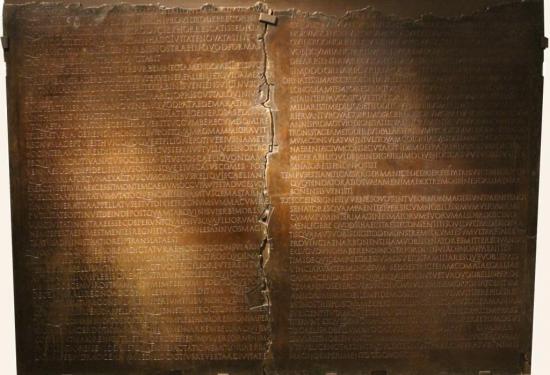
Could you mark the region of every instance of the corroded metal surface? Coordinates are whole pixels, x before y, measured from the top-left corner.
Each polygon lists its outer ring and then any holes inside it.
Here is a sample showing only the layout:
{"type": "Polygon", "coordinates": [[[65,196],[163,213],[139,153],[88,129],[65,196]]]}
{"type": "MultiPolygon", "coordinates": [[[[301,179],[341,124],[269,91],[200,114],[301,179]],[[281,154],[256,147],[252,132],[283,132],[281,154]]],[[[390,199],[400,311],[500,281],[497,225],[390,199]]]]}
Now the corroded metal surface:
{"type": "Polygon", "coordinates": [[[259,261],[265,226],[257,221],[264,208],[264,159],[270,134],[270,115],[262,105],[264,58],[261,38],[266,27],[257,21],[260,9],[161,10],[157,7],[105,7],[87,10],[54,6],[26,6],[16,9],[8,26],[11,44],[8,56],[11,95],[15,93],[12,117],[13,174],[15,219],[18,334],[22,368],[51,368],[58,373],[88,370],[117,371],[121,364],[144,371],[198,366],[199,373],[205,364],[219,372],[253,371],[262,363],[268,337],[268,317],[262,293],[263,276],[259,261]]]}
{"type": "Polygon", "coordinates": [[[506,6],[458,19],[427,17],[411,23],[370,10],[358,11],[339,18],[293,12],[280,15],[277,30],[267,37],[274,58],[276,90],[274,100],[278,109],[276,140],[279,146],[270,193],[277,223],[271,227],[275,250],[270,263],[273,269],[274,365],[284,375],[315,371],[357,374],[384,368],[390,374],[476,373],[482,369],[501,374],[519,374],[530,345],[536,181],[540,124],[541,81],[540,70],[540,18],[535,4],[506,6]]]}
{"type": "MultiPolygon", "coordinates": [[[[315,0],[273,0],[266,3],[270,9],[277,11],[284,11],[290,9],[295,9],[308,12],[320,12],[333,15],[342,15],[347,12],[368,7],[373,7],[385,14],[408,18],[416,18],[426,14],[431,14],[439,16],[450,17],[470,14],[478,11],[482,11],[488,7],[514,2],[516,0],[466,0],[446,2],[435,0],[418,0],[406,2],[401,0],[351,0],[337,1],[315,0]]],[[[220,0],[213,2],[208,2],[201,0],[161,0],[154,3],[162,6],[188,8],[199,8],[205,4],[214,4],[221,7],[249,7],[254,5],[257,1],[249,0],[220,0]]],[[[121,4],[150,5],[151,1],[143,0],[130,0],[122,2],[115,0],[84,0],[77,2],[69,0],[61,0],[54,3],[71,4],[77,3],[86,6],[101,6],[107,4],[121,4]]],[[[7,0],[4,4],[27,4],[27,0],[7,0]]]]}
{"type": "Polygon", "coordinates": [[[283,1],[266,4],[222,1],[216,6],[166,8],[162,6],[108,5],[96,7],[56,4],[6,5],[3,42],[7,67],[18,360],[20,374],[220,374],[343,375],[490,374],[513,375],[529,372],[542,90],[542,3],[515,3],[484,9],[490,2],[473,1],[444,6],[437,2],[349,1],[337,10],[333,2],[298,1],[293,8],[283,1]]]}

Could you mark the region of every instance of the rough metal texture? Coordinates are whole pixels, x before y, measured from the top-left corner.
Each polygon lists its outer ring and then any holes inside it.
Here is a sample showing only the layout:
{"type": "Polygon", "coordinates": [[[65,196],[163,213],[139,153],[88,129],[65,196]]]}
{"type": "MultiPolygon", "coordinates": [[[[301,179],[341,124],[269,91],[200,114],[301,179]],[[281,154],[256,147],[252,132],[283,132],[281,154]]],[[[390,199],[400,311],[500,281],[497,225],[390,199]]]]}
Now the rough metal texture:
{"type": "Polygon", "coordinates": [[[535,1],[484,8],[493,2],[414,2],[359,0],[345,2],[279,1],[267,4],[222,0],[216,6],[185,3],[186,8],[136,5],[52,4],[6,5],[3,44],[7,66],[18,364],[20,374],[202,374],[367,375],[474,374],[515,375],[529,372],[542,88],[542,4],[535,1]]]}
{"type": "Polygon", "coordinates": [[[382,369],[391,374],[477,373],[491,369],[494,374],[520,374],[530,344],[536,198],[541,92],[540,14],[537,3],[502,6],[466,17],[452,18],[427,17],[409,22],[368,9],[340,17],[294,12],[279,14],[277,30],[267,37],[275,69],[276,137],[279,151],[272,165],[270,196],[274,210],[271,234],[274,246],[271,257],[273,330],[273,367],[280,374],[297,374],[310,371],[355,374],[382,369]]]}

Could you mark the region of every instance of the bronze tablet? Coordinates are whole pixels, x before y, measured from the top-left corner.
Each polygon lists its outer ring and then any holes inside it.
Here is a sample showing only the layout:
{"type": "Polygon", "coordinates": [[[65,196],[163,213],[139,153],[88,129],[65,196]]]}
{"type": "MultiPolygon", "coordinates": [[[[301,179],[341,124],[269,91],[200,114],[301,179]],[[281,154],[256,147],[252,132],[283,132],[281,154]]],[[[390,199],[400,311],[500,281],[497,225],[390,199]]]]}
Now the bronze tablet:
{"type": "Polygon", "coordinates": [[[436,1],[275,1],[269,4],[227,0],[214,4],[166,1],[159,5],[89,2],[82,3],[26,4],[15,0],[4,5],[4,52],[7,68],[18,366],[20,374],[375,375],[516,375],[529,373],[531,339],[542,93],[543,23],[542,2],[436,1]]]}

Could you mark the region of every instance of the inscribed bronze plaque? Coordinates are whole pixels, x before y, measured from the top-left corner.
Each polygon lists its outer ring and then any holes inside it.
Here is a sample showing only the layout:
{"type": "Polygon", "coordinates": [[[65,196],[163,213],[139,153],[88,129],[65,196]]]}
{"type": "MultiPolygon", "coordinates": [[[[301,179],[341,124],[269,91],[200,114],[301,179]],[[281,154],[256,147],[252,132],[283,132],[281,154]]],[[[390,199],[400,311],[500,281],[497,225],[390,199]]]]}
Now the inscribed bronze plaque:
{"type": "Polygon", "coordinates": [[[19,374],[82,374],[479,375],[516,375],[529,373],[532,317],[542,90],[543,25],[541,1],[500,4],[478,0],[445,5],[434,1],[409,2],[356,0],[344,2],[311,1],[260,3],[227,0],[213,5],[163,3],[158,5],[84,3],[18,4],[17,0],[4,5],[4,52],[7,68],[18,366],[19,374]]]}

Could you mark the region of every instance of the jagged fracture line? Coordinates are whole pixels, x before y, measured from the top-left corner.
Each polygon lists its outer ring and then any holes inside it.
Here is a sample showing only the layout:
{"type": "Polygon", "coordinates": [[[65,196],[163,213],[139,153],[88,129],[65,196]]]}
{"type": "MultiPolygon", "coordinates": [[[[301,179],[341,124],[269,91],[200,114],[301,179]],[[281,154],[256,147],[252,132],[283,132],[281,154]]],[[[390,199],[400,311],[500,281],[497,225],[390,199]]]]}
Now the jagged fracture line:
{"type": "MultiPolygon", "coordinates": [[[[269,201],[268,194],[268,182],[267,184],[269,158],[274,149],[274,122],[272,110],[268,104],[271,97],[271,86],[268,81],[267,76],[267,51],[265,39],[268,29],[268,25],[264,23],[264,28],[259,40],[262,46],[263,58],[262,82],[259,89],[260,96],[265,95],[262,99],[261,106],[266,109],[269,116],[269,138],[268,149],[264,157],[264,171],[263,175],[264,181],[264,188],[262,193],[264,204],[264,211],[262,212],[261,221],[264,225],[265,237],[261,243],[259,256],[260,268],[263,286],[262,291],[265,301],[264,305],[267,310],[268,329],[269,335],[266,345],[266,350],[264,354],[264,359],[268,359],[270,355],[272,342],[271,311],[271,302],[268,281],[265,266],[269,258],[270,247],[269,226],[270,219],[273,208],[269,201]],[[266,253],[266,258],[263,257],[266,253]]],[[[265,374],[265,367],[263,371],[265,374]]]]}

